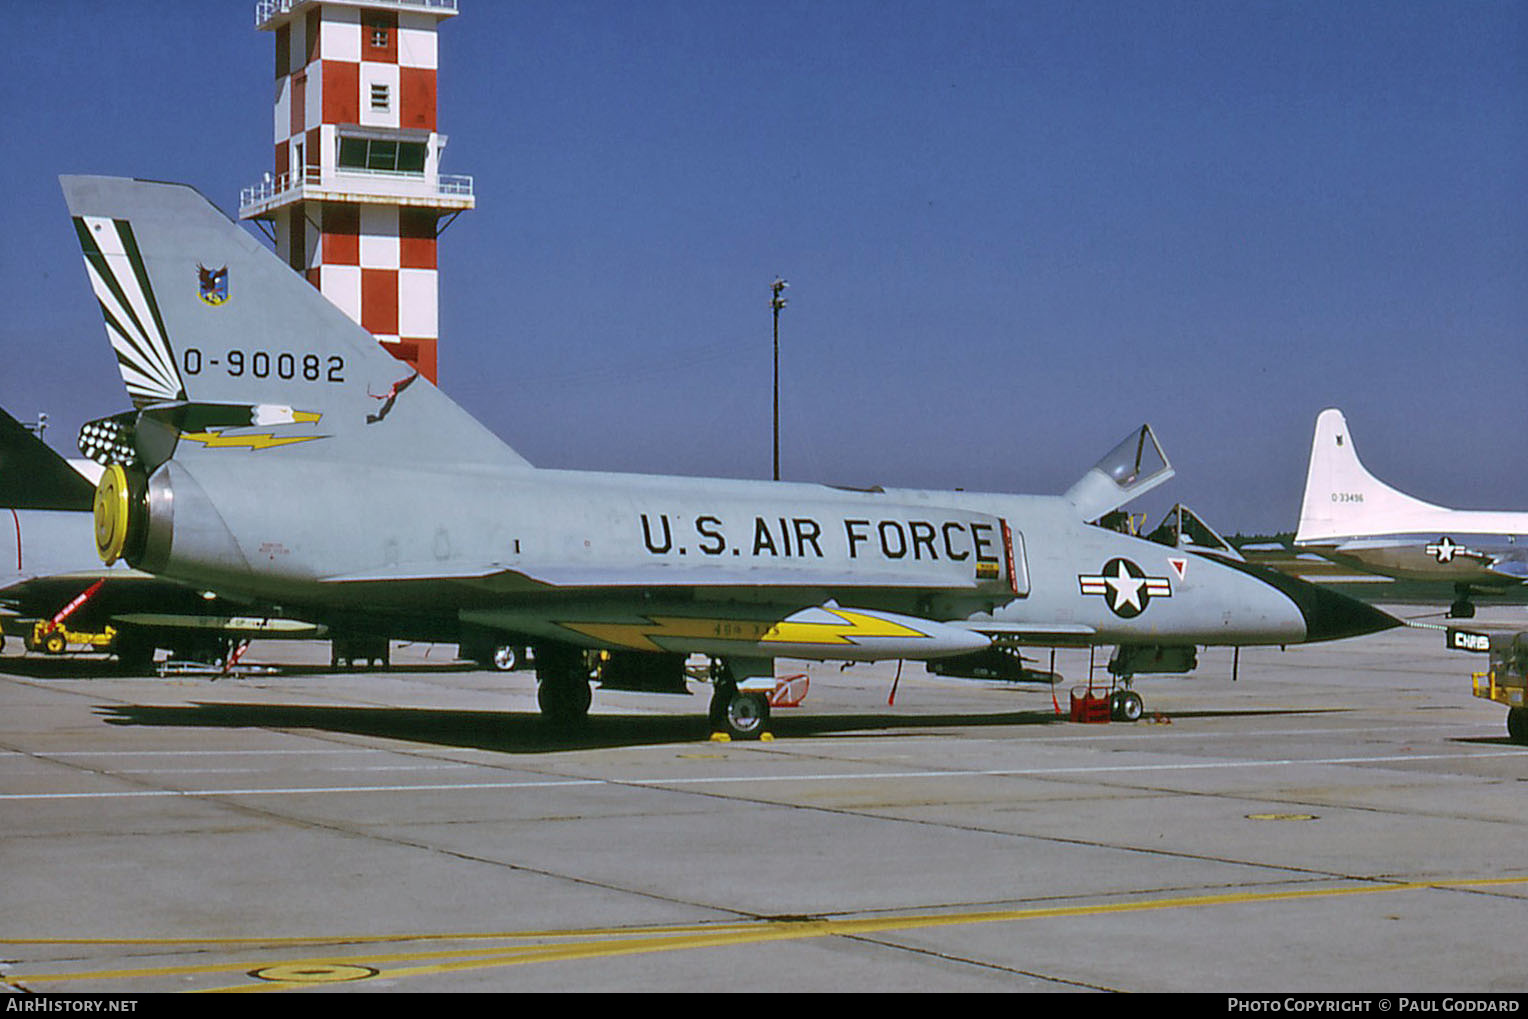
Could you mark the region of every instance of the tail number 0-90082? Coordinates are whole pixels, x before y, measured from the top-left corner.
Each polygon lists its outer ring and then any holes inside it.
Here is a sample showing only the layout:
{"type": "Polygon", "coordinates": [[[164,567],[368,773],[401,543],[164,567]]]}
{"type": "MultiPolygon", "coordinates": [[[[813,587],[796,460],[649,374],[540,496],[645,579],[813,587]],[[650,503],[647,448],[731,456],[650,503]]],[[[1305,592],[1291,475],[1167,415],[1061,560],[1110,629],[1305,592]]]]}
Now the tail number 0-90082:
{"type": "Polygon", "coordinates": [[[182,366],[186,374],[193,376],[201,374],[204,370],[221,369],[230,377],[275,378],[285,380],[338,383],[344,382],[344,358],[339,355],[322,356],[315,353],[306,353],[230,350],[221,358],[205,356],[199,348],[186,347],[182,360],[182,366]]]}

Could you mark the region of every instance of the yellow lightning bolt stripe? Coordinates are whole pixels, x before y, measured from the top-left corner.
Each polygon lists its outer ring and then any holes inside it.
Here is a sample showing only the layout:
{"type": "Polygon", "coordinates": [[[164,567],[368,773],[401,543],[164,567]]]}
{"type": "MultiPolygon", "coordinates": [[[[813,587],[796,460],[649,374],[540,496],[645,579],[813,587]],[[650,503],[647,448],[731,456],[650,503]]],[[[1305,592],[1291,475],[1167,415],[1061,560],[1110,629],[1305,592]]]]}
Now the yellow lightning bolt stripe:
{"type": "Polygon", "coordinates": [[[647,651],[663,651],[654,639],[685,640],[726,640],[770,644],[841,646],[876,637],[927,638],[927,634],[887,619],[848,610],[824,610],[844,621],[839,623],[781,620],[716,619],[656,616],[639,623],[560,622],[559,625],[606,643],[647,651]]]}
{"type": "Polygon", "coordinates": [[[870,637],[900,637],[927,638],[927,634],[907,626],[879,617],[846,610],[825,610],[845,621],[846,625],[826,623],[782,621],[774,627],[766,638],[766,642],[844,644],[853,643],[856,639],[870,637]]]}
{"type": "Polygon", "coordinates": [[[220,431],[182,432],[182,438],[201,443],[207,448],[234,448],[247,447],[252,450],[266,449],[324,438],[326,436],[276,436],[270,433],[235,435],[227,435],[220,431]]]}

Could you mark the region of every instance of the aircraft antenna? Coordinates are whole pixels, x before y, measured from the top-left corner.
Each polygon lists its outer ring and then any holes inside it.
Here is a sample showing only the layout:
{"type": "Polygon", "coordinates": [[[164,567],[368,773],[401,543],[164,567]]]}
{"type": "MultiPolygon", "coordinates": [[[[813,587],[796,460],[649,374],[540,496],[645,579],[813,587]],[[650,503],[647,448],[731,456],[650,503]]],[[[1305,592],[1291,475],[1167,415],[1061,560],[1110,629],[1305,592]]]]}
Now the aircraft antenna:
{"type": "Polygon", "coordinates": [[[771,305],[773,313],[773,370],[774,374],[773,395],[773,480],[780,481],[779,428],[779,322],[780,312],[788,302],[781,294],[789,285],[784,279],[777,276],[771,285],[772,296],[771,305]]]}

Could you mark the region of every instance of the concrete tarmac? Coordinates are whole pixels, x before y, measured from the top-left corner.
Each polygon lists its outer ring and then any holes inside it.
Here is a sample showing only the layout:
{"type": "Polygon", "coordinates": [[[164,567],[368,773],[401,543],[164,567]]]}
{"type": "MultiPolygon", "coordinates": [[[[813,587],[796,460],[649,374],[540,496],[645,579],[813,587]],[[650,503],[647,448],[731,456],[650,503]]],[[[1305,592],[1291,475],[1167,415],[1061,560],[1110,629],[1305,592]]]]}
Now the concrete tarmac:
{"type": "MultiPolygon", "coordinates": [[[[776,710],[769,742],[712,742],[705,718],[708,687],[685,697],[596,691],[588,727],[570,736],[538,718],[532,673],[497,674],[450,661],[453,648],[395,645],[391,671],[332,673],[325,644],[258,644],[246,658],[278,669],[238,678],[113,676],[99,660],[21,657],[13,640],[0,666],[0,978],[8,989],[40,992],[285,991],[907,991],[1522,992],[1528,921],[1528,749],[1507,742],[1503,707],[1472,697],[1470,679],[1485,657],[1446,650],[1441,629],[1410,628],[1322,646],[1245,649],[1233,684],[1229,649],[1206,650],[1191,676],[1139,678],[1147,715],[1140,723],[1076,724],[1066,717],[1071,687],[1088,682],[1088,652],[1060,651],[1057,688],[933,677],[920,666],[780,663],[780,673],[809,675],[804,704],[776,710]]],[[[1476,622],[1528,628],[1522,607],[1493,607],[1476,622]]],[[[1397,613],[1441,625],[1437,611],[1410,605],[1397,613]]]]}

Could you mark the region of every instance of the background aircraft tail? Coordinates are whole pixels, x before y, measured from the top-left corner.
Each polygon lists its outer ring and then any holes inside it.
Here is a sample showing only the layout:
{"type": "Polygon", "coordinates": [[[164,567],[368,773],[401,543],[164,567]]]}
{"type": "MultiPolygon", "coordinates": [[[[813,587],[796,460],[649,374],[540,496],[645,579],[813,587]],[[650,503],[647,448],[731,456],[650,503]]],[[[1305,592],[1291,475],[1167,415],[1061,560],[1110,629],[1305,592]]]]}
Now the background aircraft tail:
{"type": "Polygon", "coordinates": [[[1385,532],[1403,526],[1406,516],[1419,512],[1433,512],[1442,508],[1400,492],[1374,477],[1359,460],[1343,414],[1339,409],[1326,409],[1318,415],[1310,458],[1296,543],[1385,532]]]}
{"type": "Polygon", "coordinates": [[[524,460],[326,299],[301,276],[189,186],[106,177],[62,177],[61,182],[124,383],[134,405],[177,429],[182,452],[189,440],[209,448],[286,449],[286,455],[398,462],[525,464],[524,460]]]}
{"type": "Polygon", "coordinates": [[[22,510],[52,510],[89,511],[93,506],[94,486],[40,439],[0,408],[0,508],[22,510]]]}

